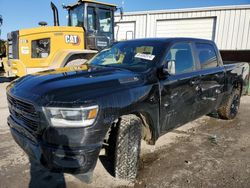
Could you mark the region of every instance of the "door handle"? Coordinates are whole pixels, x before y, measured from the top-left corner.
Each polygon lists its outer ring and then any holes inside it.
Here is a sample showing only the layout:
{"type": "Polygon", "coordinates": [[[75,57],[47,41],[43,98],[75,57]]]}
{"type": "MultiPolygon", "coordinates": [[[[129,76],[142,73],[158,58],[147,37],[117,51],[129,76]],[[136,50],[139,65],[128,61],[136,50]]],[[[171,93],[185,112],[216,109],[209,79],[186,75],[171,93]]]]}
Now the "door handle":
{"type": "Polygon", "coordinates": [[[202,100],[205,100],[216,101],[216,98],[212,97],[202,97],[202,100]]]}
{"type": "Polygon", "coordinates": [[[220,89],[216,89],[215,93],[217,94],[221,94],[222,93],[220,89]]]}
{"type": "Polygon", "coordinates": [[[215,78],[220,79],[222,79],[224,76],[224,74],[215,74],[215,78]]]}
{"type": "Polygon", "coordinates": [[[200,80],[191,80],[190,83],[191,86],[195,86],[200,84],[200,80]]]}

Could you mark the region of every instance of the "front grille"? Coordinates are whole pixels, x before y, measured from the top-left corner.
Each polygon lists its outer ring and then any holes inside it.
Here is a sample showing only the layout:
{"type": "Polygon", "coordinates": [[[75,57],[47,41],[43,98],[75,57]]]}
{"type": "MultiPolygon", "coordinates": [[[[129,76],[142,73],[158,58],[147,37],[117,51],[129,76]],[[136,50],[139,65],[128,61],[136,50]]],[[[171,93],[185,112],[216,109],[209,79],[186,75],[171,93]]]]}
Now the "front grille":
{"type": "Polygon", "coordinates": [[[18,59],[19,57],[19,31],[13,31],[15,32],[8,33],[8,59],[18,59]]]}
{"type": "Polygon", "coordinates": [[[39,124],[39,116],[33,105],[29,103],[15,98],[9,95],[7,97],[9,106],[9,110],[12,118],[20,125],[27,129],[31,134],[35,135],[37,132],[39,124]]]}

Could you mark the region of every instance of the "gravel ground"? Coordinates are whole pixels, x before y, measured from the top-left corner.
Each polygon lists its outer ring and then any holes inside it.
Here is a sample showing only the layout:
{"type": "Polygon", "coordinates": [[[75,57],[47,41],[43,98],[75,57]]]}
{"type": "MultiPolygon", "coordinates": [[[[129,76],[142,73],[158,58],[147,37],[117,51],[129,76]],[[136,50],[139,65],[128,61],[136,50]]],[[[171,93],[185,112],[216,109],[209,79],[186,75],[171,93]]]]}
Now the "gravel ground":
{"type": "Polygon", "coordinates": [[[67,187],[71,188],[86,187],[150,187],[234,187],[250,187],[250,123],[249,115],[250,109],[250,97],[242,97],[242,101],[238,117],[234,120],[230,121],[226,121],[211,117],[205,116],[193,122],[187,124],[166,134],[157,141],[156,146],[148,146],[143,143],[142,146],[141,163],[138,177],[134,185],[127,182],[115,179],[107,172],[99,160],[93,176],[93,182],[89,184],[83,182],[80,177],[76,177],[68,174],[56,174],[48,172],[47,170],[33,162],[30,163],[28,158],[24,152],[16,145],[11,136],[6,121],[8,113],[5,91],[8,82],[0,77],[0,188],[33,187],[67,187]]]}

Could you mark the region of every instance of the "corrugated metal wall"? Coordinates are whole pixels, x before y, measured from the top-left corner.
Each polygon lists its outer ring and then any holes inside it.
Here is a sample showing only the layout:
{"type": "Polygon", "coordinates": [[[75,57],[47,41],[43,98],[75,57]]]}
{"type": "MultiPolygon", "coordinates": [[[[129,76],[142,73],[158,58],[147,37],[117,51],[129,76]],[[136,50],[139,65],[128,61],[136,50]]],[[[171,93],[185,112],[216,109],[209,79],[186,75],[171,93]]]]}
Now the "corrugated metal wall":
{"type": "Polygon", "coordinates": [[[117,23],[121,23],[123,22],[128,23],[132,23],[134,22],[136,26],[135,31],[135,38],[144,38],[146,37],[145,32],[146,34],[146,28],[147,16],[145,15],[124,15],[123,19],[121,20],[120,21],[120,16],[116,16],[115,18],[115,22],[117,23]]]}
{"type": "MultiPolygon", "coordinates": [[[[122,21],[117,14],[115,21],[120,23],[125,22],[136,22],[135,38],[156,37],[156,29],[157,21],[164,20],[184,19],[197,18],[215,18],[216,22],[215,21],[214,36],[215,40],[220,50],[250,50],[250,5],[240,5],[238,6],[216,7],[193,9],[174,10],[156,11],[134,12],[129,13],[125,13],[122,21]]],[[[194,30],[195,33],[195,27],[194,30]]]]}

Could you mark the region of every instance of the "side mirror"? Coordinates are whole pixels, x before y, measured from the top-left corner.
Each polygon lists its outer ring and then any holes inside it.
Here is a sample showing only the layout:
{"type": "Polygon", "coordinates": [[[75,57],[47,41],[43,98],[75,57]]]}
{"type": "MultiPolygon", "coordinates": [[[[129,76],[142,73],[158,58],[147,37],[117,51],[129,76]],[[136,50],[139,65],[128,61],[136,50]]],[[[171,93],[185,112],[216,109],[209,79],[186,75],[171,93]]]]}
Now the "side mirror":
{"type": "Polygon", "coordinates": [[[175,61],[173,60],[172,60],[168,61],[168,62],[164,64],[163,69],[163,73],[167,75],[171,75],[175,74],[175,61]]]}

